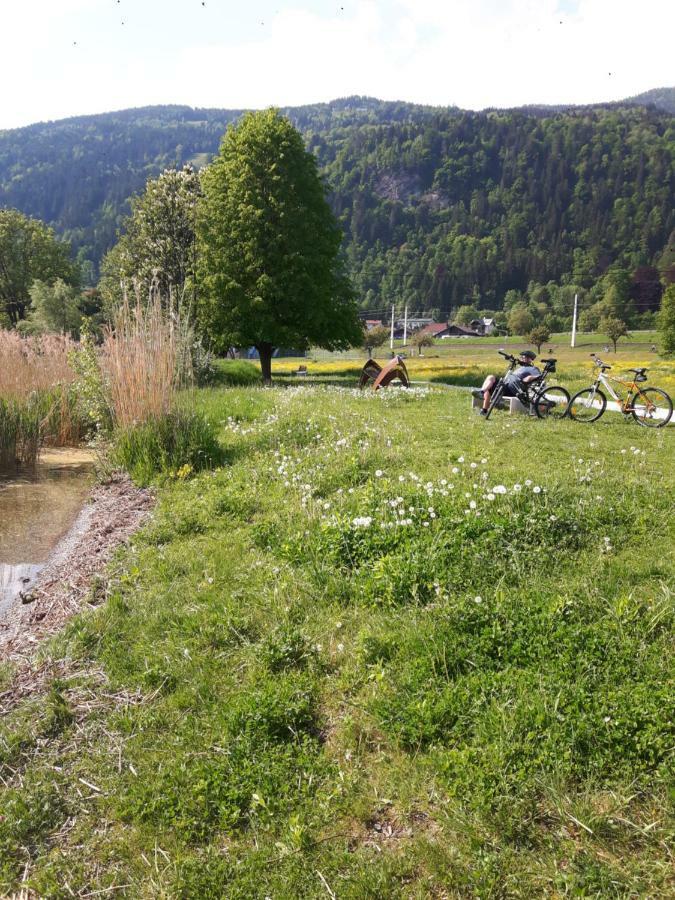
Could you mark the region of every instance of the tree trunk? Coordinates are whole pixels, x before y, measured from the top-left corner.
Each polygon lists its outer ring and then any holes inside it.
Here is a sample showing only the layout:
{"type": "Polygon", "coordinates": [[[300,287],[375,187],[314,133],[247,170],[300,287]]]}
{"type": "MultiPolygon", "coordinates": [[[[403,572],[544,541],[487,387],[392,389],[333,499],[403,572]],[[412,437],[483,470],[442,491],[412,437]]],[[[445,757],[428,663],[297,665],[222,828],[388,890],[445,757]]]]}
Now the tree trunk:
{"type": "Polygon", "coordinates": [[[271,364],[272,354],[274,349],[273,345],[267,342],[262,342],[261,344],[255,345],[260,357],[261,369],[263,380],[265,385],[271,385],[272,381],[271,368],[271,364]]]}

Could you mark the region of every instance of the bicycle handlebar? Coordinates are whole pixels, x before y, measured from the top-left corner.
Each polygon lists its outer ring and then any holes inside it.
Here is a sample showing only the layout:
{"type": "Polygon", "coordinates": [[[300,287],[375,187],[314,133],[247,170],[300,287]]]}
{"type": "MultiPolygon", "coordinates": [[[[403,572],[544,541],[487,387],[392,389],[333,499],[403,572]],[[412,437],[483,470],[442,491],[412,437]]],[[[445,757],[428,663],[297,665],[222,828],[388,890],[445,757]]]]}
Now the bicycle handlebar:
{"type": "Polygon", "coordinates": [[[590,355],[592,358],[596,367],[605,369],[611,369],[612,367],[608,364],[604,363],[596,354],[592,353],[590,355]]]}

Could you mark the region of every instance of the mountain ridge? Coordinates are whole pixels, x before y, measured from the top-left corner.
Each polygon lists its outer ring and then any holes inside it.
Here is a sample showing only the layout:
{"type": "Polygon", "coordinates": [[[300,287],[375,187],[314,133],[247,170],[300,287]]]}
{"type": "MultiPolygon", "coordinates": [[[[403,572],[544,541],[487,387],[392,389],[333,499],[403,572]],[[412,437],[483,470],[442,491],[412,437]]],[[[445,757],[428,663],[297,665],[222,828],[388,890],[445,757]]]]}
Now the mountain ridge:
{"type": "MultiPolygon", "coordinates": [[[[561,109],[540,107],[474,112],[355,95],[323,103],[281,109],[303,134],[329,187],[331,204],[343,228],[349,268],[360,295],[379,304],[423,292],[426,305],[443,309],[475,295],[491,306],[510,288],[523,289],[530,280],[567,279],[582,269],[596,276],[612,263],[632,267],[657,264],[675,224],[675,123],[670,113],[634,101],[561,109]]],[[[47,222],[72,243],[90,283],[94,283],[103,254],[114,242],[128,210],[128,199],[165,168],[190,163],[201,167],[216,153],[224,130],[244,111],[176,105],[141,107],[30,125],[0,133],[0,206],[11,206],[47,222]]]]}

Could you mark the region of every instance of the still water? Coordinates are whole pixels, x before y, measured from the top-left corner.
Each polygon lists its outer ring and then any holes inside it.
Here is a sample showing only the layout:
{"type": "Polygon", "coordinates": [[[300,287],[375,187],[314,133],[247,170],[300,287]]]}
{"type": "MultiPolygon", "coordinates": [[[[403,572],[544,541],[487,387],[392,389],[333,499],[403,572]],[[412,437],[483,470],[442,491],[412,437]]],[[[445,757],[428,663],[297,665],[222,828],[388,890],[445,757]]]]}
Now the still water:
{"type": "Polygon", "coordinates": [[[93,480],[93,455],[87,450],[53,449],[43,451],[35,473],[14,473],[8,477],[0,476],[0,614],[21,591],[27,590],[59,541],[68,531],[76,519],[93,480]]]}

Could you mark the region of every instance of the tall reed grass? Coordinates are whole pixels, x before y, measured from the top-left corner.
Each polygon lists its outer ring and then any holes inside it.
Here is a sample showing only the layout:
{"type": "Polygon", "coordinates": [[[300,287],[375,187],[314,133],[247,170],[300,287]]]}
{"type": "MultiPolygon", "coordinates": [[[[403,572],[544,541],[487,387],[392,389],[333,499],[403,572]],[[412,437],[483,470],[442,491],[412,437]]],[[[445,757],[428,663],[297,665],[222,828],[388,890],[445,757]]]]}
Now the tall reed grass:
{"type": "Polygon", "coordinates": [[[168,301],[153,286],[148,303],[142,303],[138,297],[133,307],[126,297],[114,317],[112,324],[105,332],[100,357],[103,386],[112,415],[113,437],[110,456],[113,463],[126,469],[138,484],[147,484],[158,474],[180,470],[186,473],[216,465],[222,455],[213,427],[199,414],[189,409],[190,404],[185,392],[193,387],[192,349],[194,338],[188,315],[175,303],[168,301]]]}
{"type": "Polygon", "coordinates": [[[23,337],[13,331],[0,330],[0,398],[24,399],[34,392],[51,389],[58,385],[72,384],[75,376],[68,362],[69,355],[77,345],[69,337],[60,335],[46,335],[23,337]]]}
{"type": "Polygon", "coordinates": [[[79,443],[84,435],[86,426],[80,413],[72,387],[75,375],[69,364],[69,357],[77,345],[68,337],[59,335],[23,337],[15,332],[0,330],[0,466],[4,469],[12,468],[17,462],[30,467],[36,463],[42,445],[63,446],[79,443]]]}
{"type": "Polygon", "coordinates": [[[127,296],[114,315],[112,325],[105,330],[100,363],[116,426],[126,428],[168,415],[174,407],[178,391],[192,382],[189,352],[186,348],[188,325],[177,309],[166,308],[158,291],[151,291],[149,302],[144,305],[137,301],[132,307],[127,296]]]}

